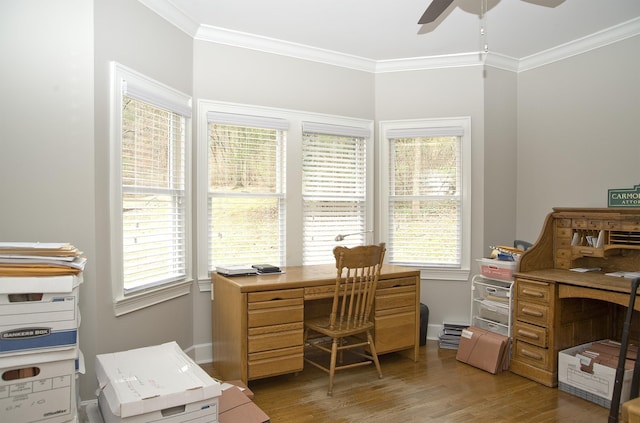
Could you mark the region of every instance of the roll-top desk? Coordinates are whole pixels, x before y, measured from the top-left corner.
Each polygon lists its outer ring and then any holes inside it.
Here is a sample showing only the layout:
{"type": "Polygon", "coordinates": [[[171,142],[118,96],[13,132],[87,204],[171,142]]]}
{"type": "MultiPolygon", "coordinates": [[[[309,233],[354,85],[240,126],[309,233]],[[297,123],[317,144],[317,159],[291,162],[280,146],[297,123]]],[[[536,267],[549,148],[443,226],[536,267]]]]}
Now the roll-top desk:
{"type": "MultiPolygon", "coordinates": [[[[566,348],[601,339],[620,339],[624,312],[629,303],[631,279],[605,275],[607,273],[624,271],[631,272],[640,271],[640,208],[626,209],[583,208],[555,208],[547,217],[538,240],[521,258],[518,272],[515,273],[513,331],[513,354],[510,371],[551,387],[557,386],[558,352],[566,348]],[[602,270],[582,273],[570,270],[576,268],[590,269],[598,267],[602,270]]],[[[637,300],[635,308],[640,310],[637,300]]]]}
{"type": "MultiPolygon", "coordinates": [[[[212,316],[213,365],[217,374],[225,380],[241,380],[245,383],[251,380],[301,371],[303,367],[303,341],[304,319],[323,314],[328,314],[335,286],[336,274],[335,264],[323,265],[286,267],[283,274],[226,277],[219,274],[212,274],[213,293],[212,316]]],[[[405,351],[413,360],[417,360],[419,348],[420,272],[416,269],[384,264],[377,287],[374,306],[374,342],[378,354],[405,351]]]]}

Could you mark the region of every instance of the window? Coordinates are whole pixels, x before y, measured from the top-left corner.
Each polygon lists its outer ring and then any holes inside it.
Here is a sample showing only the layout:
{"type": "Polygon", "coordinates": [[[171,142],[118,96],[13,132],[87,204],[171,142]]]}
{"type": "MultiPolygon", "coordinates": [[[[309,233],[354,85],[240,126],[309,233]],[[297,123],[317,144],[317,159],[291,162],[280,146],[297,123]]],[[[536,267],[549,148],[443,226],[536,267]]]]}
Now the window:
{"type": "Polygon", "coordinates": [[[303,156],[302,161],[303,175],[302,184],[304,229],[303,236],[303,265],[327,263],[335,261],[332,251],[336,244],[337,235],[352,234],[340,243],[348,246],[365,243],[367,232],[366,222],[367,172],[366,139],[370,137],[368,129],[303,122],[303,156]]]}
{"type": "Polygon", "coordinates": [[[222,265],[267,263],[277,265],[284,263],[285,241],[285,146],[288,122],[281,119],[236,114],[211,112],[207,114],[209,147],[208,152],[208,195],[209,269],[222,265]]]}
{"type": "Polygon", "coordinates": [[[197,194],[197,218],[198,278],[200,290],[210,290],[210,274],[219,265],[267,263],[280,266],[334,262],[332,251],[337,244],[357,244],[371,236],[373,217],[373,174],[372,121],[281,109],[206,100],[199,100],[198,105],[197,180],[199,184],[197,194]],[[355,234],[339,242],[335,240],[338,234],[355,234]]]}
{"type": "Polygon", "coordinates": [[[391,263],[421,267],[432,273],[449,274],[446,278],[456,278],[467,279],[469,270],[470,208],[469,198],[470,166],[470,118],[381,122],[383,168],[381,177],[384,192],[381,209],[383,232],[388,240],[387,260],[391,263]]]}
{"type": "Polygon", "coordinates": [[[111,186],[112,257],[117,315],[189,292],[186,284],[189,273],[187,262],[188,231],[190,227],[187,219],[189,202],[187,185],[188,154],[187,143],[190,118],[190,101],[189,97],[120,65],[112,63],[112,79],[111,186]]]}

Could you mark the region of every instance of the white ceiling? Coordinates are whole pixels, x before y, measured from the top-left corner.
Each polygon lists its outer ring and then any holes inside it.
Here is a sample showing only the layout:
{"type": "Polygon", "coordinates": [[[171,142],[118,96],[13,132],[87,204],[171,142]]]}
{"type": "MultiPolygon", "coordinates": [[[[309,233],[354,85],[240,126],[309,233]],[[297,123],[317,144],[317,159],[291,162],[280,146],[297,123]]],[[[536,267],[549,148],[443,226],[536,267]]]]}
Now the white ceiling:
{"type": "Polygon", "coordinates": [[[266,38],[270,41],[276,40],[376,61],[381,61],[451,55],[481,51],[483,47],[480,34],[482,3],[486,3],[488,11],[484,16],[489,52],[515,59],[522,59],[607,30],[615,30],[621,24],[627,36],[640,34],[640,0],[455,0],[435,22],[425,25],[416,24],[431,0],[153,0],[139,0],[154,10],[172,10],[173,22],[189,22],[198,34],[208,30],[222,29],[266,38]],[[176,10],[182,19],[175,19],[176,10]]]}

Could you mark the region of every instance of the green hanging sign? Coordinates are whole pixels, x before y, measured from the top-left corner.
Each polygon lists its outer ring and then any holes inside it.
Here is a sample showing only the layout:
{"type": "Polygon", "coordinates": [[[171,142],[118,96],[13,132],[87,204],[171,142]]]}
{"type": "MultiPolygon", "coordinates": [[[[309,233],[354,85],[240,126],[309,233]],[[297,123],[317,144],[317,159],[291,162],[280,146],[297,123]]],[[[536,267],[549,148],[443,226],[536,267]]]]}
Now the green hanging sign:
{"type": "Polygon", "coordinates": [[[633,207],[635,208],[640,207],[640,185],[636,185],[631,189],[608,189],[608,207],[633,207]]]}

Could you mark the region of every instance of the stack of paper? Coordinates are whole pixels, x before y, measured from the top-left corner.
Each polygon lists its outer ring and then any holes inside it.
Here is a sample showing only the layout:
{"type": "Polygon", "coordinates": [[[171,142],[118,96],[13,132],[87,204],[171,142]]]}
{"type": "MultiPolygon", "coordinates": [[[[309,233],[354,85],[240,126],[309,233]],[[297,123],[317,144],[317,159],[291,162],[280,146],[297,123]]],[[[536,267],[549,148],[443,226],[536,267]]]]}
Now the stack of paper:
{"type": "Polygon", "coordinates": [[[82,272],[87,260],[77,248],[67,243],[0,242],[0,276],[45,276],[68,275],[76,275],[82,272]]]}
{"type": "Polygon", "coordinates": [[[226,276],[235,276],[250,275],[254,275],[258,273],[258,270],[250,265],[232,265],[228,266],[216,266],[216,272],[226,276]]]}

